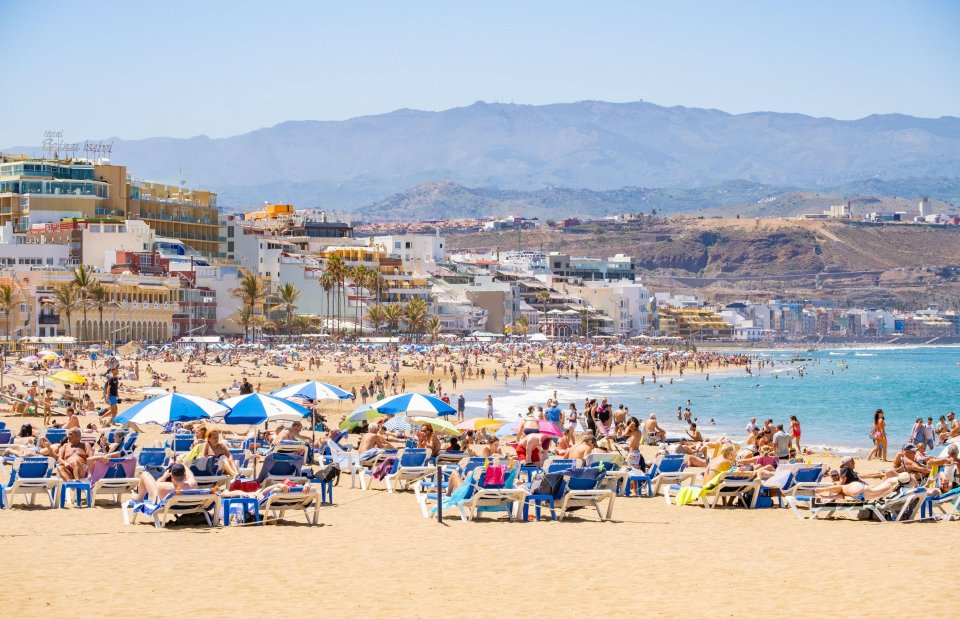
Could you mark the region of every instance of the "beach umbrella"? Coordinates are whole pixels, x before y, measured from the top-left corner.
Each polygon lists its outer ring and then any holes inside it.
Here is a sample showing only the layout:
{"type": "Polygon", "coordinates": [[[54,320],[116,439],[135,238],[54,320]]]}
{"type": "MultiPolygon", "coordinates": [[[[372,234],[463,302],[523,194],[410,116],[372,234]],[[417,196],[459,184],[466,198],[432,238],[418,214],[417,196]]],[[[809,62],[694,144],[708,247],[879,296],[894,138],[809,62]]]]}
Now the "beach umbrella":
{"type": "Polygon", "coordinates": [[[28,364],[32,364],[36,363],[40,361],[39,357],[35,355],[30,355],[19,359],[19,363],[28,364]]]}
{"type": "Polygon", "coordinates": [[[424,394],[410,393],[389,397],[376,403],[375,407],[379,412],[391,415],[406,413],[426,417],[438,417],[456,414],[456,409],[438,398],[424,394]]]}
{"type": "Polygon", "coordinates": [[[114,421],[120,424],[131,422],[138,424],[152,423],[159,424],[207,419],[215,415],[225,415],[229,409],[221,404],[205,398],[184,394],[171,394],[142,401],[118,415],[114,421]]]}
{"type": "Polygon", "coordinates": [[[224,423],[238,425],[257,425],[270,421],[301,421],[305,417],[310,415],[310,411],[304,407],[274,396],[256,393],[252,393],[229,398],[219,403],[230,408],[225,414],[212,415],[213,418],[224,423]]]}
{"type": "Polygon", "coordinates": [[[160,387],[151,387],[146,389],[141,392],[145,395],[149,397],[157,397],[167,395],[170,393],[168,391],[160,387]]]}
{"type": "Polygon", "coordinates": [[[271,392],[271,395],[280,398],[289,398],[298,396],[312,400],[333,399],[346,399],[354,397],[351,393],[330,384],[317,381],[307,381],[278,389],[271,392]]]}
{"type": "Polygon", "coordinates": [[[444,419],[433,417],[425,417],[415,416],[409,418],[411,422],[422,425],[431,425],[437,432],[441,432],[455,436],[459,435],[461,433],[459,429],[450,422],[444,419]]]}
{"type": "Polygon", "coordinates": [[[504,424],[505,422],[501,420],[482,418],[473,418],[457,424],[457,428],[464,430],[470,430],[479,431],[484,429],[498,427],[504,424]]]}
{"type": "Polygon", "coordinates": [[[389,431],[394,432],[407,432],[418,429],[418,426],[413,424],[405,415],[399,415],[387,420],[384,424],[384,428],[389,431]]]}
{"type": "Polygon", "coordinates": [[[385,414],[380,412],[375,408],[369,404],[365,404],[352,411],[345,419],[345,421],[360,423],[366,420],[373,420],[387,416],[385,414]]]}
{"type": "Polygon", "coordinates": [[[68,370],[61,370],[50,376],[51,378],[65,383],[78,384],[86,384],[87,380],[81,375],[76,372],[68,370]]]}
{"type": "MultiPolygon", "coordinates": [[[[563,434],[558,427],[551,422],[544,420],[537,420],[538,426],[538,432],[550,436],[559,437],[563,434]]],[[[495,434],[498,437],[502,437],[517,434],[524,422],[522,421],[505,423],[495,434]]]]}

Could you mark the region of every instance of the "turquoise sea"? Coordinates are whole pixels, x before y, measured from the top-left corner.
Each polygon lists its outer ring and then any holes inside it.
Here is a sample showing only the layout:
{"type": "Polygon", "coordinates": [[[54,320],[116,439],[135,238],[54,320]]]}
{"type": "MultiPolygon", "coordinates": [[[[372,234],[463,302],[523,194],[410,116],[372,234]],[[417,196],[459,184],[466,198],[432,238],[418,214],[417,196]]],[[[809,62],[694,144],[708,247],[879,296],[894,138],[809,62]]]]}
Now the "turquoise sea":
{"type": "Polygon", "coordinates": [[[513,420],[531,404],[542,404],[555,392],[564,405],[573,401],[581,411],[585,396],[608,398],[615,408],[621,403],[628,407],[632,415],[645,418],[652,412],[669,433],[680,433],[686,428],[676,417],[677,406],[690,406],[705,437],[728,435],[738,440],[745,436],[744,427],[751,416],[788,425],[790,415],[797,415],[802,427],[802,445],[842,452],[865,452],[873,445],[868,435],[876,408],[885,410],[891,451],[906,441],[917,416],[933,416],[935,424],[941,415],[960,406],[960,346],[820,350],[816,352],[778,350],[756,351],[749,353],[774,364],[758,371],[755,363],[752,378],[742,370],[707,375],[694,372],[653,383],[648,376],[641,386],[639,376],[618,375],[571,378],[542,377],[529,380],[525,390],[513,376],[509,385],[487,383],[484,389],[476,389],[472,383],[466,393],[468,417],[485,414],[484,396],[493,394],[496,417],[513,420]]]}

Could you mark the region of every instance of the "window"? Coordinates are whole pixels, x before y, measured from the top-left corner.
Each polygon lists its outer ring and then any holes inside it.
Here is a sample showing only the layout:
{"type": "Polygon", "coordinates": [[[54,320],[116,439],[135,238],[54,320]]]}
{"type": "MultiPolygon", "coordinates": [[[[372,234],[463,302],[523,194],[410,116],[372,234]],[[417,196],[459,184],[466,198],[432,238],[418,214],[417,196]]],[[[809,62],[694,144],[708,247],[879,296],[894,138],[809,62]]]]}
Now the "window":
{"type": "Polygon", "coordinates": [[[406,242],[405,245],[405,249],[410,249],[412,244],[410,243],[412,242],[406,242]]]}
{"type": "Polygon", "coordinates": [[[400,249],[401,247],[401,242],[397,241],[395,242],[394,243],[394,249],[400,249]]]}
{"type": "Polygon", "coordinates": [[[25,303],[20,303],[19,306],[19,313],[23,314],[27,312],[27,304],[25,303]]]}

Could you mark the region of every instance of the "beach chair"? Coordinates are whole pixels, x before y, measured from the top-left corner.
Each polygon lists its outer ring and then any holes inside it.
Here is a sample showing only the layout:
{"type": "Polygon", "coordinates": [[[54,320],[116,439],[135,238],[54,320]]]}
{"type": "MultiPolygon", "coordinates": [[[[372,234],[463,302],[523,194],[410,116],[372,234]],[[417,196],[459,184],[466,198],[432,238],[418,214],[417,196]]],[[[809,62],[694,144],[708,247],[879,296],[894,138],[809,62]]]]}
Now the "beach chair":
{"type": "MultiPolygon", "coordinates": [[[[351,478],[351,488],[356,488],[357,475],[362,475],[362,468],[359,461],[359,453],[354,450],[346,450],[334,441],[328,440],[326,446],[330,454],[324,457],[324,463],[330,463],[337,464],[340,468],[342,472],[349,473],[351,478]]],[[[362,477],[360,482],[363,483],[362,477]]]]}
{"type": "Polygon", "coordinates": [[[612,517],[614,501],[616,494],[605,479],[605,472],[598,467],[586,467],[567,470],[564,474],[564,482],[559,505],[557,509],[559,513],[558,519],[562,521],[571,511],[579,508],[590,506],[595,508],[601,521],[608,520],[612,517]],[[601,504],[607,502],[605,514],[601,509],[601,504]]]}
{"type": "Polygon", "coordinates": [[[212,489],[226,482],[230,478],[226,475],[222,474],[216,457],[204,456],[193,459],[189,467],[197,482],[198,488],[205,489],[212,489]]]}
{"type": "Polygon", "coordinates": [[[783,508],[783,497],[791,488],[794,484],[794,476],[796,471],[804,465],[797,463],[795,464],[779,464],[774,475],[765,480],[761,481],[758,496],[758,500],[762,497],[768,497],[772,500],[775,496],[779,507],[783,508]]]}
{"type": "Polygon", "coordinates": [[[562,458],[549,458],[544,462],[543,469],[543,473],[558,473],[575,467],[578,465],[578,461],[574,459],[562,458]]]}
{"type": "Polygon", "coordinates": [[[358,469],[357,474],[359,478],[361,489],[367,490],[372,482],[375,469],[388,457],[396,457],[398,450],[375,448],[356,456],[356,462],[358,469]]]}
{"type": "Polygon", "coordinates": [[[37,495],[46,495],[50,502],[50,507],[57,507],[56,499],[61,479],[55,475],[56,465],[54,458],[44,457],[17,457],[13,463],[7,485],[3,487],[0,496],[0,505],[12,509],[14,497],[19,494],[24,496],[28,505],[35,505],[37,495]]]}
{"type": "Polygon", "coordinates": [[[947,522],[960,517],[960,487],[956,487],[947,492],[936,496],[927,496],[922,507],[921,518],[928,518],[943,522],[947,522]],[[939,510],[941,515],[937,515],[935,510],[939,510]]]}
{"type": "Polygon", "coordinates": [[[213,494],[209,489],[198,490],[183,490],[168,495],[157,503],[130,500],[123,504],[123,513],[124,523],[128,525],[136,523],[138,516],[142,515],[152,519],[156,528],[164,528],[171,519],[179,515],[202,514],[210,527],[219,523],[220,515],[220,503],[218,495],[213,494]]]}
{"type": "Polygon", "coordinates": [[[193,447],[196,439],[192,433],[180,433],[178,434],[174,434],[170,441],[167,444],[167,448],[176,456],[189,452],[193,447]]]}
{"type": "Polygon", "coordinates": [[[393,471],[384,477],[384,481],[387,491],[393,493],[395,485],[402,489],[406,489],[411,484],[435,472],[435,467],[427,465],[429,453],[427,449],[403,449],[398,452],[396,463],[393,471]]]}
{"type": "Polygon", "coordinates": [[[67,434],[67,430],[63,428],[47,428],[43,436],[53,444],[57,444],[61,442],[66,438],[67,434]]]}
{"type": "Polygon", "coordinates": [[[264,523],[268,514],[276,522],[280,520],[286,512],[291,511],[302,512],[308,524],[314,526],[318,523],[320,496],[314,489],[306,493],[302,487],[291,487],[289,492],[272,492],[261,500],[258,506],[260,512],[264,517],[264,523]]]}
{"type": "Polygon", "coordinates": [[[468,457],[469,453],[462,451],[457,451],[443,450],[438,453],[435,460],[442,466],[447,465],[457,465],[463,458],[468,457]]]}
{"type": "Polygon", "coordinates": [[[652,494],[658,494],[662,484],[672,485],[673,484],[680,485],[693,480],[698,473],[686,470],[685,460],[683,456],[665,456],[651,468],[650,474],[651,478],[652,494]]]}
{"type": "Polygon", "coordinates": [[[815,490],[829,484],[822,481],[822,478],[825,473],[825,467],[821,464],[811,466],[801,466],[794,471],[792,485],[786,490],[786,494],[794,498],[793,506],[798,507],[805,507],[809,505],[815,497],[815,490]]]}
{"type": "Polygon", "coordinates": [[[723,478],[713,491],[701,496],[703,506],[707,508],[714,508],[722,502],[726,505],[733,505],[739,503],[746,507],[755,508],[761,485],[761,481],[749,476],[739,475],[735,472],[731,472],[723,478]]]}
{"type": "Polygon", "coordinates": [[[455,505],[463,521],[474,520],[484,513],[506,512],[511,523],[517,511],[516,506],[522,505],[527,493],[525,489],[515,486],[516,480],[520,470],[520,466],[515,466],[505,473],[503,484],[496,484],[486,483],[487,473],[490,467],[483,468],[479,467],[472,473],[474,490],[469,497],[455,505]]]}
{"type": "Polygon", "coordinates": [[[264,462],[264,467],[269,467],[265,472],[261,471],[260,477],[263,477],[261,484],[265,486],[282,481],[287,480],[302,484],[307,482],[308,478],[301,473],[301,469],[303,465],[303,457],[299,454],[295,455],[278,453],[272,454],[272,463],[268,460],[264,462]]]}
{"type": "Polygon", "coordinates": [[[858,519],[873,519],[883,522],[902,522],[919,518],[922,511],[922,505],[926,497],[926,488],[900,488],[881,498],[870,500],[859,498],[852,498],[837,500],[822,500],[815,498],[809,502],[809,516],[805,517],[798,507],[797,497],[790,496],[786,497],[787,504],[795,515],[802,520],[814,520],[823,514],[829,516],[840,513],[851,513],[856,515],[858,519]]]}
{"type": "Polygon", "coordinates": [[[120,456],[118,457],[123,457],[132,456],[136,450],[136,442],[138,438],[138,434],[135,432],[130,432],[124,439],[123,443],[119,448],[120,456]]]}
{"type": "Polygon", "coordinates": [[[237,464],[240,475],[247,477],[253,477],[254,473],[254,466],[250,463],[253,461],[252,454],[244,448],[237,448],[233,449],[228,449],[232,457],[237,464]]]}
{"type": "Polygon", "coordinates": [[[90,507],[94,506],[99,495],[111,495],[115,503],[120,503],[122,494],[134,491],[140,481],[135,475],[137,460],[131,456],[124,458],[111,458],[107,460],[99,460],[95,462],[90,478],[91,490],[91,496],[90,507]]]}
{"type": "MultiPolygon", "coordinates": [[[[426,477],[414,483],[413,488],[416,501],[420,506],[424,518],[429,517],[428,503],[435,503],[438,497],[437,490],[438,485],[435,479],[431,481],[426,477]]],[[[454,470],[465,480],[469,480],[474,470],[487,464],[499,464],[499,458],[470,457],[461,466],[445,467],[442,471],[444,479],[440,487],[447,488],[446,481],[454,470]]]]}
{"type": "Polygon", "coordinates": [[[148,471],[154,478],[158,478],[162,475],[169,463],[170,454],[166,447],[142,447],[137,457],[137,468],[135,474],[136,478],[144,471],[148,471]]]}

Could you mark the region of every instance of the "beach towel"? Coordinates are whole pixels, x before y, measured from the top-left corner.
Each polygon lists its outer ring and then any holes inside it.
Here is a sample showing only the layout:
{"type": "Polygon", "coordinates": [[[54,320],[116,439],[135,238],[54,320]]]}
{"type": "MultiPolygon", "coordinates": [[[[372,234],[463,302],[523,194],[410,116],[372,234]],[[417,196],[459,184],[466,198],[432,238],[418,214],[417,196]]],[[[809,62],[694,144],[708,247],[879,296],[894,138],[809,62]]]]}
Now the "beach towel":
{"type": "Polygon", "coordinates": [[[484,485],[489,486],[499,486],[505,484],[505,479],[506,465],[495,465],[487,467],[484,478],[484,485]]]}
{"type": "Polygon", "coordinates": [[[197,459],[202,451],[203,447],[203,443],[195,443],[191,448],[189,452],[180,460],[186,466],[190,466],[193,461],[197,459]]]}
{"type": "Polygon", "coordinates": [[[392,472],[396,460],[396,456],[388,456],[375,467],[372,474],[372,478],[378,480],[382,480],[384,477],[392,472]]]}
{"type": "Polygon", "coordinates": [[[685,505],[690,504],[698,500],[703,496],[716,489],[717,487],[726,476],[726,472],[721,472],[716,475],[706,484],[702,486],[697,486],[689,485],[682,487],[675,497],[675,505],[685,505]]]}

